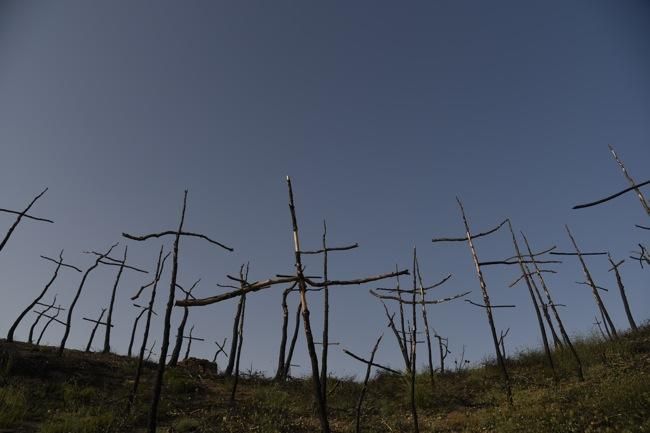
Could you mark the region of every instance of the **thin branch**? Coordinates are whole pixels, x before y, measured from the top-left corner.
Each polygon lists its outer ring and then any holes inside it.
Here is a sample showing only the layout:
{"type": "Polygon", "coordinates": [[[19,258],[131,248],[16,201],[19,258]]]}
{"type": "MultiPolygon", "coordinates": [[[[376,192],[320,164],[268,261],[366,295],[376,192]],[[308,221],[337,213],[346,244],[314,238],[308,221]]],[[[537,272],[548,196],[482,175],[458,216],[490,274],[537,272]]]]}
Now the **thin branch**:
{"type": "Polygon", "coordinates": [[[449,297],[435,300],[421,301],[417,301],[407,300],[398,297],[386,295],[380,295],[372,290],[368,290],[372,295],[380,299],[390,300],[394,300],[400,302],[404,304],[411,305],[415,304],[416,305],[425,304],[429,305],[442,303],[457,299],[468,295],[472,291],[469,291],[449,297]]]}
{"type": "Polygon", "coordinates": [[[360,357],[345,349],[342,349],[343,352],[349,356],[355,359],[368,365],[369,365],[373,366],[397,375],[402,375],[402,373],[398,371],[374,362],[371,363],[371,362],[361,357],[360,357]]]}
{"type": "Polygon", "coordinates": [[[581,209],[598,205],[604,203],[620,196],[628,192],[636,190],[639,188],[650,184],[650,180],[634,185],[621,191],[599,200],[593,202],[577,205],[571,209],[581,209]]]}
{"type": "MultiPolygon", "coordinates": [[[[167,231],[140,236],[133,235],[126,233],[121,234],[126,238],[137,241],[143,241],[152,238],[157,238],[170,235],[176,236],[178,232],[169,230],[167,231]]],[[[195,233],[182,231],[179,235],[184,236],[195,237],[203,239],[222,248],[232,252],[234,249],[223,244],[208,237],[204,235],[195,233]]]]}
{"type": "MultiPolygon", "coordinates": [[[[475,239],[489,235],[495,232],[501,228],[508,220],[508,219],[503,220],[498,226],[488,231],[482,233],[474,234],[476,235],[471,235],[471,239],[475,239]]],[[[431,241],[435,243],[440,242],[464,242],[468,240],[467,235],[462,237],[452,238],[435,238],[431,241]]]]}
{"type": "MultiPolygon", "coordinates": [[[[58,264],[56,265],[60,264],[63,267],[65,267],[73,269],[77,271],[78,272],[83,272],[82,270],[72,265],[66,264],[59,260],[59,261],[56,260],[48,257],[46,256],[41,255],[40,257],[44,259],[52,262],[58,264]]],[[[61,254],[63,252],[62,250],[61,254]]]]}
{"type": "Polygon", "coordinates": [[[328,247],[323,249],[308,251],[300,251],[300,254],[305,255],[312,255],[321,254],[327,251],[327,252],[338,251],[345,251],[357,248],[359,247],[359,243],[356,243],[351,245],[339,247],[328,247]]]}
{"type": "Polygon", "coordinates": [[[476,303],[468,299],[465,299],[465,302],[467,302],[473,305],[484,308],[514,308],[517,306],[515,305],[491,305],[489,306],[481,304],[476,303]]]}

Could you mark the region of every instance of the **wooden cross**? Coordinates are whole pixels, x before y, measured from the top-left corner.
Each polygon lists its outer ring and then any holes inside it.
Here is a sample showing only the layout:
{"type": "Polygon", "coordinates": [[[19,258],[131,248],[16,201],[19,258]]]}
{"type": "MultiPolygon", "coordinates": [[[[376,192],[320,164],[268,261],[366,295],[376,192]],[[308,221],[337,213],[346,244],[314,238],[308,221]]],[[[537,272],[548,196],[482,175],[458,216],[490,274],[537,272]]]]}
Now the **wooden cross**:
{"type": "Polygon", "coordinates": [[[82,319],[95,324],[93,328],[87,345],[85,351],[90,352],[93,340],[98,327],[101,325],[107,328],[113,327],[113,325],[107,322],[103,322],[101,321],[106,311],[105,307],[101,312],[99,319],[95,320],[84,317],[82,319]]]}
{"type": "Polygon", "coordinates": [[[189,336],[183,336],[183,339],[187,339],[188,341],[186,352],[184,358],[186,361],[189,357],[192,341],[205,341],[205,339],[191,336],[192,335],[194,327],[193,325],[190,329],[189,336]]]}

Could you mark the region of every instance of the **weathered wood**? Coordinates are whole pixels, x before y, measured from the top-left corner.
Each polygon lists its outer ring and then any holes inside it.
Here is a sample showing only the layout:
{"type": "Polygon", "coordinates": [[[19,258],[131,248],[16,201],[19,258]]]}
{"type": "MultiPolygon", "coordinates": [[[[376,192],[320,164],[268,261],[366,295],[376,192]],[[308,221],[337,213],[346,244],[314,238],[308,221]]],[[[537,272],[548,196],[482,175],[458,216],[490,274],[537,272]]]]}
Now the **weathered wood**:
{"type": "MultiPolygon", "coordinates": [[[[56,302],[57,295],[55,295],[52,304],[46,305],[42,304],[39,302],[40,305],[46,307],[44,308],[46,309],[41,312],[35,312],[37,315],[37,317],[31,326],[29,331],[28,338],[28,343],[32,343],[33,339],[33,335],[34,331],[42,316],[50,310],[53,309],[56,302]]],[[[57,316],[60,310],[57,310],[57,316]]]]}
{"type": "Polygon", "coordinates": [[[132,332],[130,337],[130,341],[128,347],[127,356],[130,357],[132,356],[132,351],[135,337],[137,328],[139,321],[144,314],[147,310],[147,308],[141,307],[135,304],[134,305],[139,308],[140,308],[140,311],[136,317],[132,328],[132,332]]]}
{"type": "Polygon", "coordinates": [[[287,298],[289,294],[294,288],[296,284],[294,283],[293,285],[283,291],[282,296],[282,301],[281,305],[283,314],[282,319],[281,338],[279,352],[278,363],[274,380],[278,381],[283,379],[284,377],[286,354],[286,349],[288,326],[289,313],[288,310],[287,298]]]}
{"type": "MultiPolygon", "coordinates": [[[[230,354],[226,368],[224,372],[224,376],[228,377],[232,375],[235,366],[237,355],[237,348],[239,327],[239,323],[241,319],[245,294],[241,294],[239,298],[233,321],[230,354]]],[[[245,282],[240,282],[240,289],[244,286],[245,282]]]]}
{"type": "MultiPolygon", "coordinates": [[[[473,235],[472,234],[470,239],[475,239],[487,236],[499,230],[507,221],[507,219],[503,221],[493,229],[473,235]]],[[[435,243],[442,242],[464,242],[468,240],[467,237],[456,237],[454,238],[435,238],[431,241],[435,243]]]]}
{"type": "Polygon", "coordinates": [[[193,333],[194,325],[190,328],[189,336],[184,336],[183,338],[188,340],[187,348],[184,356],[184,360],[188,360],[191,350],[191,346],[193,341],[205,341],[205,339],[196,337],[193,337],[193,333]]]}

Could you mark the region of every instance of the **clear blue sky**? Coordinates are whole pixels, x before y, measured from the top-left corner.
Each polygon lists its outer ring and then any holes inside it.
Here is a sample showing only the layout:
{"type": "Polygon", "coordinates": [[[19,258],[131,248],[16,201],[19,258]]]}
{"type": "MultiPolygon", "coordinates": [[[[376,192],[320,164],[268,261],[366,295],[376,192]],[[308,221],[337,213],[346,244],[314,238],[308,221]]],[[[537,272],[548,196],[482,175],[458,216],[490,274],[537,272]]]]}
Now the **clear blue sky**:
{"type": "MultiPolygon", "coordinates": [[[[51,188],[32,213],[56,220],[54,225],[24,221],[0,256],[3,301],[0,307],[0,329],[4,335],[17,312],[40,290],[53,268],[38,257],[65,248],[66,260],[84,268],[93,260],[80,251],[107,248],[125,231],[143,233],[176,227],[184,188],[189,189],[187,228],[210,235],[236,248],[231,254],[196,240],[182,240],[179,281],[185,284],[203,278],[196,295],[207,296],[221,292],[215,285],[250,260],[252,280],[293,270],[290,224],[284,175],[293,176],[304,248],[319,246],[323,217],[328,221],[331,245],[359,242],[361,249],[331,258],[330,275],[341,279],[384,272],[409,265],[412,245],[418,246],[425,280],[434,281],[451,272],[454,279],[436,293],[443,296],[471,289],[474,301],[481,297],[466,245],[432,245],[432,236],[463,234],[454,196],[462,197],[474,230],[482,230],[509,216],[539,250],[554,244],[564,251],[570,247],[562,225],[570,223],[583,249],[608,249],[621,259],[648,237],[632,225],[649,221],[633,194],[592,210],[572,211],[571,205],[613,192],[627,185],[606,147],[612,142],[639,182],[650,177],[650,3],[643,1],[496,1],[431,1],[397,5],[393,2],[171,2],[66,0],[54,2],[3,1],[0,6],[0,207],[20,209],[46,185],[51,188]]],[[[369,287],[333,288],[331,339],[354,351],[367,354],[379,332],[387,332],[381,306],[367,291],[369,287]]],[[[242,365],[268,371],[274,369],[280,335],[280,291],[280,287],[249,297],[242,365]]],[[[451,360],[466,344],[468,360],[477,361],[493,354],[484,312],[462,302],[429,307],[431,324],[450,340],[451,360]]],[[[498,329],[510,328],[509,352],[540,343],[526,287],[507,288],[517,269],[486,269],[486,278],[495,303],[516,303],[517,309],[495,311],[498,329]]],[[[572,333],[591,333],[595,308],[589,289],[573,283],[583,279],[577,261],[570,258],[548,279],[557,301],[569,305],[562,313],[572,333]]],[[[70,345],[84,346],[91,328],[81,317],[96,316],[108,300],[115,268],[101,269],[93,274],[78,305],[70,345]]],[[[196,335],[213,341],[229,335],[235,302],[191,310],[196,335]]],[[[650,316],[650,273],[628,260],[622,271],[634,314],[640,323],[650,316]]],[[[127,272],[119,289],[114,348],[125,353],[134,311],[127,298],[148,278],[127,272]]],[[[502,233],[476,245],[482,259],[499,259],[513,254],[508,235],[502,233]]],[[[130,243],[131,263],[152,269],[160,242],[130,243]]],[[[52,290],[64,305],[71,301],[79,276],[66,272],[52,290]]],[[[362,369],[334,347],[330,363],[336,374],[356,374],[362,369]]],[[[605,259],[589,260],[598,284],[616,289],[605,259]]],[[[376,359],[400,367],[399,351],[388,333],[376,359]]],[[[620,300],[614,289],[603,295],[618,327],[627,327],[620,300]]],[[[320,334],[320,296],[310,296],[315,329],[320,334]]],[[[195,354],[212,358],[214,343],[195,344],[195,354]]],[[[296,361],[307,371],[308,363],[302,335],[296,361]]],[[[308,260],[308,272],[320,273],[319,260],[308,260]]],[[[46,340],[58,343],[61,331],[52,329],[46,340]]],[[[0,215],[3,228],[12,224],[10,215],[0,215]]],[[[16,336],[26,338],[26,325],[16,336]]]]}

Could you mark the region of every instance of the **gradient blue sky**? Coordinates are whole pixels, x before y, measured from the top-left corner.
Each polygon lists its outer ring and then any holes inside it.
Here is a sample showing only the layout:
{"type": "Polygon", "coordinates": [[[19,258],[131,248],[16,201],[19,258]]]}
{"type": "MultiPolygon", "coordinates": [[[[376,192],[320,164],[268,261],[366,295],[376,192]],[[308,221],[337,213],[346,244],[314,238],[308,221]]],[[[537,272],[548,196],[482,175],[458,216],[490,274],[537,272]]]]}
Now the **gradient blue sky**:
{"type": "MultiPolygon", "coordinates": [[[[572,211],[571,206],[627,186],[606,145],[614,144],[633,175],[646,181],[650,157],[650,3],[643,1],[431,1],[397,5],[393,2],[172,2],[64,0],[55,2],[3,1],[0,6],[0,207],[20,209],[46,185],[51,189],[32,212],[56,220],[54,225],[24,221],[0,256],[3,298],[0,308],[0,331],[5,333],[18,311],[40,290],[53,268],[38,257],[65,248],[66,260],[84,268],[93,260],[80,251],[107,248],[125,231],[140,233],[175,228],[184,189],[189,189],[187,228],[216,238],[236,248],[232,254],[190,238],[181,242],[180,283],[203,279],[196,295],[207,296],[221,292],[215,285],[250,260],[252,280],[292,271],[292,243],[284,175],[293,176],[304,249],[320,245],[322,219],[327,218],[331,244],[359,242],[361,249],[331,257],[330,276],[344,278],[376,274],[409,265],[412,246],[417,245],[425,280],[434,281],[451,272],[455,276],[439,296],[472,289],[472,300],[481,298],[466,244],[432,245],[432,236],[463,234],[454,196],[462,197],[474,230],[482,230],[509,216],[539,250],[554,244],[565,251],[570,246],[562,225],[570,224],[583,249],[610,249],[616,258],[625,258],[646,235],[632,225],[649,221],[633,194],[592,210],[572,211]]],[[[387,331],[381,306],[363,286],[333,289],[331,339],[354,351],[366,354],[379,333],[387,331]]],[[[249,297],[242,367],[273,371],[280,334],[280,290],[281,286],[249,297]]],[[[429,307],[430,320],[438,332],[450,338],[450,363],[466,344],[467,358],[475,362],[493,354],[484,312],[462,302],[429,307]]],[[[497,326],[510,329],[509,351],[540,344],[526,287],[507,288],[518,272],[514,268],[485,270],[494,303],[516,303],[517,309],[496,311],[497,326]]],[[[589,289],[573,283],[583,279],[577,261],[569,257],[549,281],[571,333],[591,333],[595,308],[589,289]]],[[[92,275],[78,306],[69,344],[81,348],[91,329],[81,316],[96,316],[107,302],[115,269],[102,268],[92,275]]],[[[211,341],[229,336],[235,301],[191,310],[190,323],[196,325],[195,334],[211,341]]],[[[622,271],[636,320],[645,321],[650,314],[650,273],[628,260],[622,271]]],[[[134,311],[127,299],[148,277],[125,273],[116,307],[115,350],[125,353],[134,311]]],[[[497,259],[513,254],[506,232],[477,243],[481,259],[497,259]]],[[[152,269],[160,241],[129,243],[131,263],[152,269]]],[[[333,347],[330,364],[337,375],[358,374],[360,366],[333,347]]],[[[51,292],[69,305],[79,277],[66,271],[51,292]]],[[[615,289],[615,282],[603,257],[589,260],[598,284],[615,289]]],[[[376,359],[400,367],[400,356],[392,335],[387,335],[376,359]]],[[[627,325],[615,290],[603,295],[619,328],[627,325]]],[[[310,296],[315,332],[320,333],[320,296],[310,296]]],[[[206,343],[193,345],[195,355],[211,357],[216,346],[206,343]]],[[[306,373],[308,364],[302,334],[296,360],[306,373]]],[[[320,260],[308,259],[308,272],[320,273],[320,260]]],[[[53,328],[45,339],[54,344],[62,334],[53,328]]],[[[0,214],[0,223],[8,228],[13,217],[0,214]]],[[[17,337],[26,338],[26,324],[17,337]]]]}

